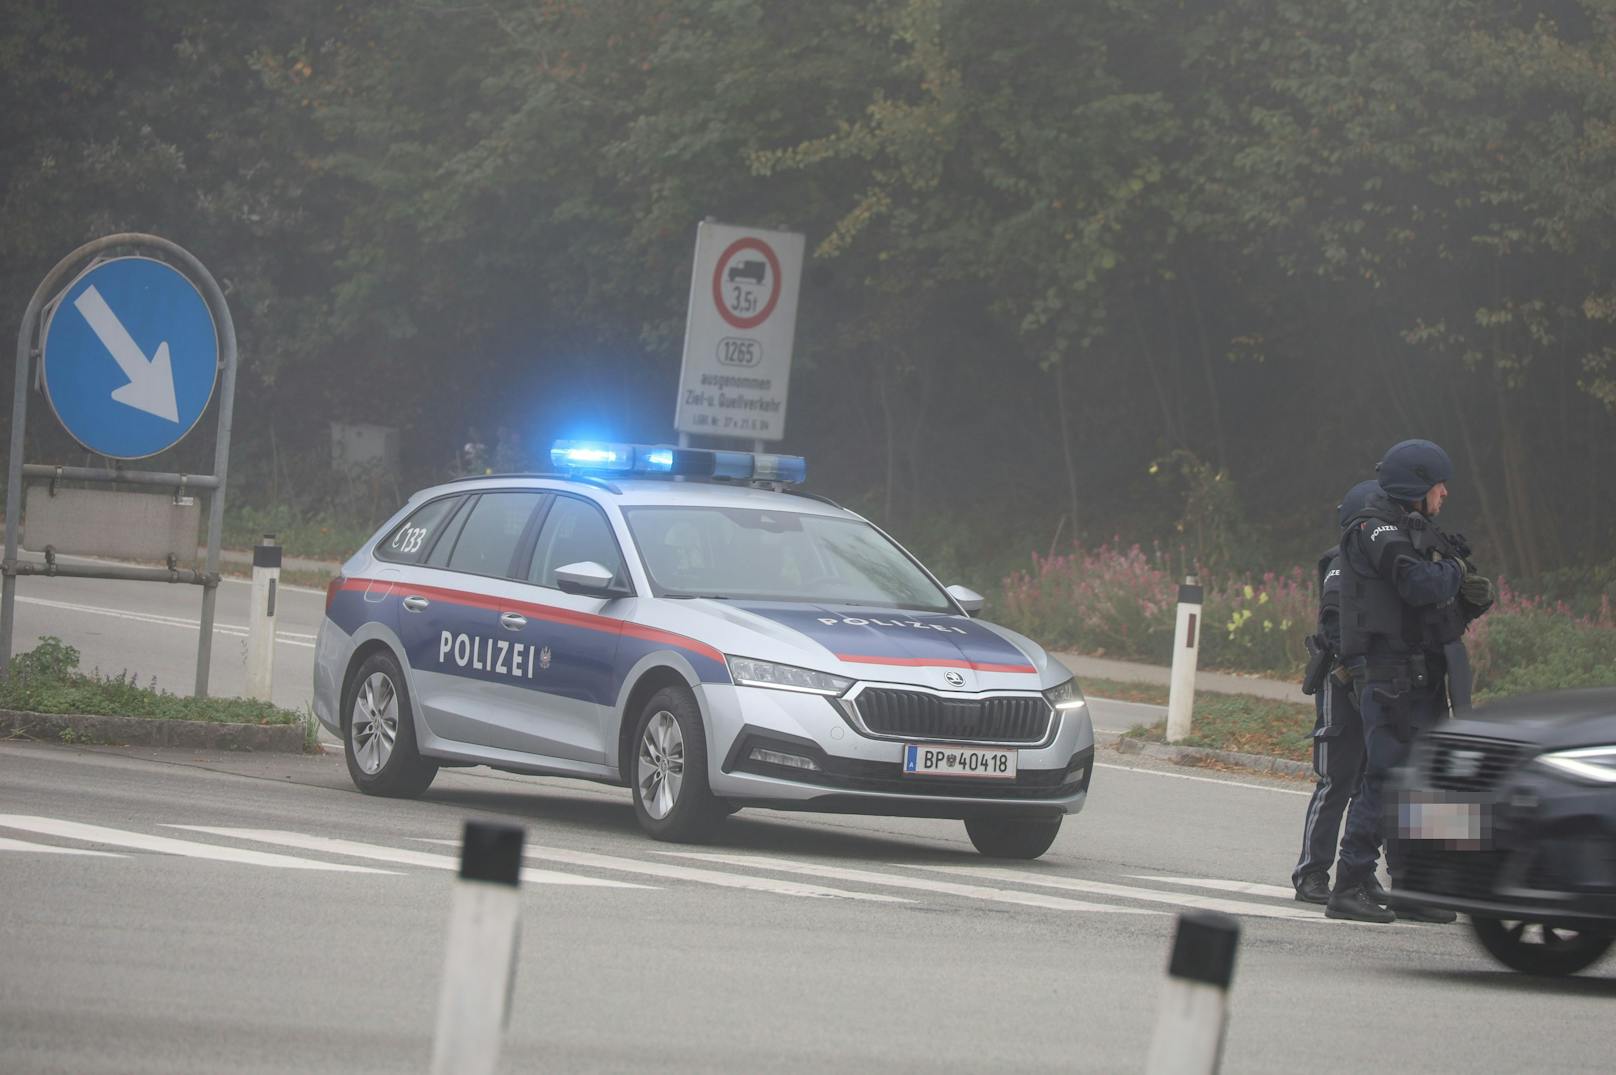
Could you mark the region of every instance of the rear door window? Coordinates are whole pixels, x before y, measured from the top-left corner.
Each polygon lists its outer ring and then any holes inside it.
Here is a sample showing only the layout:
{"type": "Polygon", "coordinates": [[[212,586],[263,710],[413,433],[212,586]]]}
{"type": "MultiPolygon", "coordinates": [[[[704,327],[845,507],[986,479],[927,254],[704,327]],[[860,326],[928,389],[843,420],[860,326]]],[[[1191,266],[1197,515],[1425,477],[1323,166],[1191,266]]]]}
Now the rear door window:
{"type": "Polygon", "coordinates": [[[545,496],[541,491],[483,493],[473,506],[445,565],[451,570],[496,577],[513,577],[513,564],[534,511],[545,496]]]}
{"type": "Polygon", "coordinates": [[[375,554],[380,560],[410,564],[421,563],[429,553],[463,498],[459,496],[449,496],[434,500],[422,506],[392,532],[375,550],[375,554]]]}

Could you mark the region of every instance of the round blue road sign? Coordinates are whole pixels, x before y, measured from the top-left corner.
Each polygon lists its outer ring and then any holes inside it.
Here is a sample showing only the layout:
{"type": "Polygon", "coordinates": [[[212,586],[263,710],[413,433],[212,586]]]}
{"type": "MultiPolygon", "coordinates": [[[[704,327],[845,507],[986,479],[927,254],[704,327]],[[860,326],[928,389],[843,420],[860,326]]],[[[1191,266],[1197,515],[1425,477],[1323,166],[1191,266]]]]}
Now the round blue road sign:
{"type": "Polygon", "coordinates": [[[41,361],[45,391],[52,408],[69,434],[91,451],[113,458],[136,459],[154,455],[176,444],[197,424],[212,398],[218,369],[219,343],[213,317],[195,285],[177,269],[151,258],[131,256],[102,261],[79,276],[64,292],[47,320],[41,361]]]}

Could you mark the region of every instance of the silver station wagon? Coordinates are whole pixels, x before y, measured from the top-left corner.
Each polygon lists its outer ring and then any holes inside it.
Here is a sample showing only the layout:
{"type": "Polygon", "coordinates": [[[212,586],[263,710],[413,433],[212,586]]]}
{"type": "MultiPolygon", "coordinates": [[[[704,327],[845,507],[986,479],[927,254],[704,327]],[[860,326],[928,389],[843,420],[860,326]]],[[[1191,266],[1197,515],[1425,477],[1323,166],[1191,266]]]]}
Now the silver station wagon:
{"type": "Polygon", "coordinates": [[[658,840],[699,841],[727,814],[746,806],[961,819],[978,851],[995,857],[1034,858],[1048,850],[1065,815],[1083,807],[1093,766],[1093,732],[1083,696],[1071,673],[1033,641],[975,617],[983,598],[962,587],[945,587],[877,526],[828,500],[798,491],[806,466],[798,457],[654,446],[561,442],[551,451],[556,474],[468,478],[418,492],[343,568],[328,590],[314,673],[316,715],[343,743],[352,780],[370,795],[420,796],[443,765],[486,765],[513,772],[577,777],[631,787],[638,823],[658,840]]]}

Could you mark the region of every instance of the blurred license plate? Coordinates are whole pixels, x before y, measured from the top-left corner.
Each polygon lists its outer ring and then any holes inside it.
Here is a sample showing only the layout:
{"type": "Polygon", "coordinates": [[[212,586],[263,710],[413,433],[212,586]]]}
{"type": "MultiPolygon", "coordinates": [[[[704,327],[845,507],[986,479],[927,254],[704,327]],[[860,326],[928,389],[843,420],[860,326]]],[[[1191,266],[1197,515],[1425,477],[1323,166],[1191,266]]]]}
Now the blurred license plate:
{"type": "Polygon", "coordinates": [[[965,777],[1012,780],[1017,776],[1017,750],[988,749],[952,744],[905,744],[901,771],[907,775],[965,777]]]}
{"type": "Polygon", "coordinates": [[[1402,805],[1403,814],[1402,823],[1403,835],[1409,839],[1445,841],[1459,843],[1478,843],[1484,838],[1483,814],[1481,804],[1474,802],[1410,802],[1402,805]]]}

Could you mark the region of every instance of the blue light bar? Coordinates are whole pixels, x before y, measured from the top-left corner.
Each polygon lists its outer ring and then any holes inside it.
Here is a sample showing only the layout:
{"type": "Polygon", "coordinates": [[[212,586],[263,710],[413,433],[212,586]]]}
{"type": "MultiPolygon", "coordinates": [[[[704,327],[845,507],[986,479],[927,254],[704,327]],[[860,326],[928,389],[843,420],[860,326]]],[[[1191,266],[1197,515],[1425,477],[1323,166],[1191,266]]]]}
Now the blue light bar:
{"type": "Polygon", "coordinates": [[[551,465],[562,471],[687,477],[794,484],[806,481],[806,462],[802,457],[737,451],[563,440],[555,442],[551,450],[551,465]]]}

